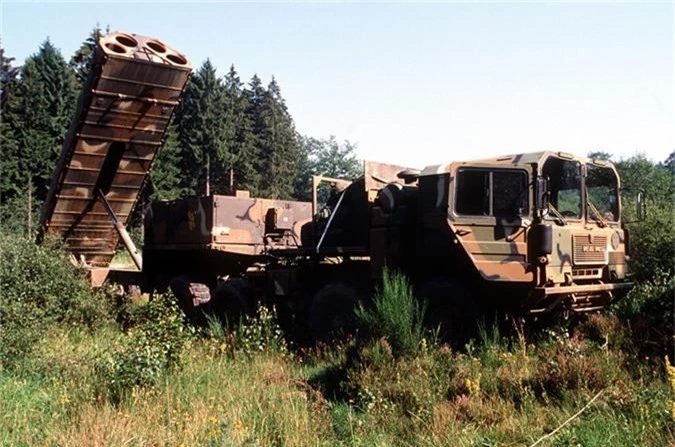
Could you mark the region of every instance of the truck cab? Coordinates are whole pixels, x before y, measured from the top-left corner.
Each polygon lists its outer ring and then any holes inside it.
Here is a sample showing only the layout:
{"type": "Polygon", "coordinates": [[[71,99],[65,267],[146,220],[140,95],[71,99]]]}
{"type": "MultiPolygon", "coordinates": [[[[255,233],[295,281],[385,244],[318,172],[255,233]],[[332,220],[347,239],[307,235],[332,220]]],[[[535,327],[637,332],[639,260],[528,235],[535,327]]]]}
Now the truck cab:
{"type": "Polygon", "coordinates": [[[626,280],[626,250],[627,232],[622,228],[619,176],[610,162],[572,156],[561,152],[540,152],[513,155],[484,160],[453,163],[426,167],[419,176],[417,247],[416,256],[429,276],[450,277],[472,287],[480,282],[482,297],[499,307],[518,308],[529,313],[545,313],[558,309],[577,312],[596,310],[629,291],[633,284],[626,280]]]}

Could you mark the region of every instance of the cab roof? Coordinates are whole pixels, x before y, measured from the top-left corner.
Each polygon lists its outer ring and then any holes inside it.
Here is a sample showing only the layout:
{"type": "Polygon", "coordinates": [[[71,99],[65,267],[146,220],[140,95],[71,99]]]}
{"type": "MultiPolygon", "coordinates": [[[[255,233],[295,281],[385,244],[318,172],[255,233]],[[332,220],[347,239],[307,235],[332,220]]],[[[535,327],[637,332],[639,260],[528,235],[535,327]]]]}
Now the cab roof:
{"type": "Polygon", "coordinates": [[[459,161],[442,164],[426,166],[421,172],[421,176],[449,173],[454,167],[467,166],[528,166],[534,163],[540,164],[551,155],[559,158],[578,161],[581,163],[591,162],[603,166],[612,166],[612,164],[608,161],[587,158],[564,152],[544,151],[538,152],[524,153],[500,156],[492,158],[464,161],[459,161]]]}

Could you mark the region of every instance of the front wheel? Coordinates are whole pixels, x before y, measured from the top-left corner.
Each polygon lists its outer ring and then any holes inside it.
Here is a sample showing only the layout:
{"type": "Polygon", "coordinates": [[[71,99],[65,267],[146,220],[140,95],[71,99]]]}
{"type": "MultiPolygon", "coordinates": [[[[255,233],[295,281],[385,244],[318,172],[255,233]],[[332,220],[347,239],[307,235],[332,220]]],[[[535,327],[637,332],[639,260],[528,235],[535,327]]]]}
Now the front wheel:
{"type": "Polygon", "coordinates": [[[434,279],[425,285],[419,293],[419,297],[427,301],[426,323],[432,330],[437,331],[440,338],[448,341],[455,347],[461,347],[471,338],[476,335],[480,313],[480,306],[476,296],[472,293],[458,281],[446,279],[434,279]]]}
{"type": "Polygon", "coordinates": [[[314,339],[318,341],[326,341],[333,337],[352,333],[356,330],[357,322],[355,310],[361,299],[361,295],[357,288],[342,282],[336,282],[325,285],[314,295],[309,312],[309,328],[314,339]]]}

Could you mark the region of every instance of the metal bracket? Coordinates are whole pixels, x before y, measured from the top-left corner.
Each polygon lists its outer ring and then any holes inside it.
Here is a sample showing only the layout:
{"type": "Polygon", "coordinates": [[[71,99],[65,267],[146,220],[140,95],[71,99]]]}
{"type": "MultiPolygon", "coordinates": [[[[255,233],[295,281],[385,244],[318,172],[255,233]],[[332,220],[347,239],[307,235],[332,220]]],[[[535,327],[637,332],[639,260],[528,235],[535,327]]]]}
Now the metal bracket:
{"type": "Polygon", "coordinates": [[[100,189],[97,191],[98,197],[103,204],[111,219],[113,225],[134,262],[134,263],[139,270],[142,270],[142,259],[137,250],[131,238],[123,225],[117,217],[102,191],[100,189]]]}

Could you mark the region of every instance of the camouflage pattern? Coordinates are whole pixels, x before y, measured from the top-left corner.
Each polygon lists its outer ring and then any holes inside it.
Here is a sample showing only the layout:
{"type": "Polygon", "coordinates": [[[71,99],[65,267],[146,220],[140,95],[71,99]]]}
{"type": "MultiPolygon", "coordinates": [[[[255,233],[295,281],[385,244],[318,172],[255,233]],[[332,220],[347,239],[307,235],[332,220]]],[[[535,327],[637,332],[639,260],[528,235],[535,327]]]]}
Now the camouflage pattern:
{"type": "Polygon", "coordinates": [[[156,202],[149,205],[145,213],[145,248],[168,250],[179,249],[202,249],[247,255],[258,255],[269,249],[277,248],[298,248],[301,244],[301,231],[303,226],[311,221],[311,203],[305,202],[214,195],[206,197],[193,197],[167,202],[156,202]]]}
{"type": "Polygon", "coordinates": [[[124,227],[137,201],[156,154],[163,142],[165,132],[191,72],[191,66],[187,58],[163,42],[149,37],[118,32],[113,32],[101,38],[96,47],[91,72],[77,106],[76,113],[64,142],[61,154],[41,216],[41,233],[57,234],[64,238],[78,261],[87,266],[107,267],[113,257],[119,238],[106,207],[99,199],[99,190],[103,194],[120,223],[124,227]]]}
{"type": "MultiPolygon", "coordinates": [[[[602,306],[615,296],[626,293],[633,284],[626,281],[626,234],[621,225],[619,183],[618,175],[611,163],[578,157],[563,153],[542,152],[508,156],[472,162],[459,162],[428,167],[421,173],[420,182],[437,182],[436,197],[430,197],[431,201],[447,202],[445,226],[452,243],[460,247],[485,282],[512,285],[522,285],[530,310],[534,312],[545,310],[564,301],[571,303],[572,310],[589,310],[602,306]],[[607,203],[611,204],[613,211],[606,211],[604,219],[591,210],[588,188],[579,194],[578,215],[560,219],[550,210],[537,210],[535,206],[535,178],[544,176],[543,168],[548,160],[567,160],[579,164],[583,179],[588,178],[587,172],[599,166],[609,179],[613,176],[614,182],[602,188],[611,194],[607,203]],[[497,217],[493,215],[475,215],[456,211],[464,199],[456,182],[462,171],[467,172],[519,172],[526,177],[528,186],[523,191],[527,198],[527,208],[519,215],[497,217]],[[552,226],[552,252],[538,256],[530,251],[530,232],[534,222],[552,226]]],[[[441,227],[439,216],[434,220],[430,213],[422,218],[422,227],[441,227]]],[[[554,184],[557,180],[551,178],[550,183],[554,184]]]]}

